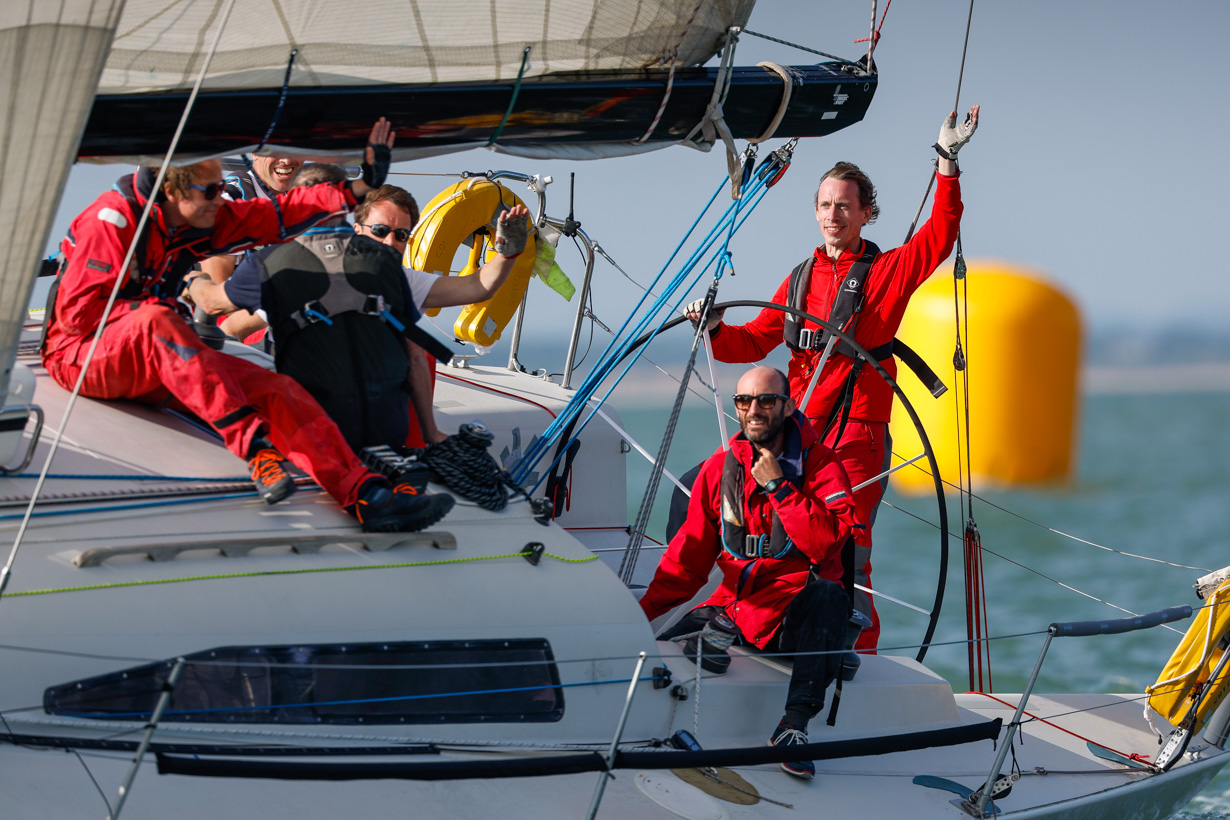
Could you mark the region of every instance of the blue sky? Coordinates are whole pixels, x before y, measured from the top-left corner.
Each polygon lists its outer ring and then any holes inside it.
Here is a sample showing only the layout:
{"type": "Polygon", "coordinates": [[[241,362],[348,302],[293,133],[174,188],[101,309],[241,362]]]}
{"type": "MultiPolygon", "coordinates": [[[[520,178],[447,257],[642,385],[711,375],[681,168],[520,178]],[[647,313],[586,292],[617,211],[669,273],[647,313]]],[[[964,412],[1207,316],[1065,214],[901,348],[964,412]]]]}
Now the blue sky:
{"type": "MultiPolygon", "coordinates": [[[[1006,259],[1039,271],[1074,298],[1092,329],[1131,326],[1223,328],[1230,287],[1219,239],[1225,227],[1230,171],[1225,146],[1229,114],[1224,83],[1230,68],[1224,37],[1230,30],[1230,4],[1219,2],[1011,2],[982,0],[976,4],[960,105],[982,104],[983,124],[962,155],[965,213],[962,236],[967,258],[1006,259]]],[[[803,141],[786,176],[749,220],[732,246],[737,275],[722,282],[721,299],[768,298],[781,279],[819,240],[810,199],[819,176],[839,159],[857,162],[876,181],[883,215],[864,234],[886,248],[900,243],[926,185],[940,119],[953,107],[968,5],[964,0],[897,0],[889,10],[877,56],[880,86],[865,121],[829,138],[803,141]]],[[[398,165],[396,171],[434,173],[497,168],[554,175],[547,212],[566,215],[569,172],[576,171],[576,214],[588,232],[638,281],[649,282],[724,174],[724,156],[675,148],[639,157],[593,162],[535,162],[479,151],[398,165]]],[[[866,35],[871,11],[866,1],[818,3],[761,0],[748,28],[844,56],[859,56],[853,40],[866,35]]],[[[611,266],[599,261],[594,280],[596,313],[608,324],[617,324],[639,294],[611,266]]],[[[52,235],[61,237],[69,219],[123,170],[117,167],[76,167],[52,235]]],[[[530,315],[534,328],[568,329],[574,307],[535,284],[530,315]]],[[[766,59],[787,65],[814,61],[806,53],[744,35],[736,56],[742,66],[766,59]]],[[[424,203],[450,180],[434,177],[398,177],[424,203]]],[[[579,281],[582,266],[575,252],[560,250],[562,266],[579,281]]]]}

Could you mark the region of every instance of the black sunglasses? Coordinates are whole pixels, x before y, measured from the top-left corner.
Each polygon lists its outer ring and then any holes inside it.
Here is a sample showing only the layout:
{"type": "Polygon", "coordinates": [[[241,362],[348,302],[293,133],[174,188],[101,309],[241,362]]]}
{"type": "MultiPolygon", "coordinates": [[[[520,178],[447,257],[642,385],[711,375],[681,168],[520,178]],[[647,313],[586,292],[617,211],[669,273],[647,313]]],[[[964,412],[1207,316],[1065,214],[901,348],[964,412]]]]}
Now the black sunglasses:
{"type": "Polygon", "coordinates": [[[791,397],[782,394],[772,393],[765,393],[756,395],[742,394],[736,394],[732,396],[735,407],[740,410],[749,410],[754,399],[763,409],[770,410],[775,408],[779,400],[784,402],[791,397]]]}
{"type": "Polygon", "coordinates": [[[362,227],[366,227],[373,237],[379,239],[383,239],[392,233],[397,242],[407,242],[411,235],[411,230],[403,228],[395,228],[382,224],[365,225],[364,223],[357,223],[362,227]]]}
{"type": "Polygon", "coordinates": [[[208,201],[212,201],[224,190],[226,186],[225,182],[212,182],[204,186],[195,184],[188,186],[193,190],[198,190],[203,192],[203,198],[208,201]]]}

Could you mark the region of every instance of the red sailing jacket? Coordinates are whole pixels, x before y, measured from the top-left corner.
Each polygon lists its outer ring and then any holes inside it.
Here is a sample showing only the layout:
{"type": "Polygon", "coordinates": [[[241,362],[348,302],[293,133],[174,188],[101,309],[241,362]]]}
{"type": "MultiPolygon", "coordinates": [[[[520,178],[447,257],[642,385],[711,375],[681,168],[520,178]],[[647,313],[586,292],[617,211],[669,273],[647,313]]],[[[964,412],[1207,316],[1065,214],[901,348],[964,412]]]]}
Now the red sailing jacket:
{"type": "Polygon", "coordinates": [[[808,581],[813,563],[823,578],[842,582],[841,547],[855,529],[861,529],[847,476],[833,451],[819,443],[817,434],[809,423],[798,424],[798,415],[785,423],[798,425],[805,454],[802,466],[803,488],[786,483],[771,497],[750,478],[753,448],[741,432],[730,439],[731,449],[744,470],[744,522],[749,535],[770,534],[775,511],[796,549],[781,558],[739,559],[723,549],[720,526],[721,484],[725,453],[721,448],[703,464],[693,488],[686,521],[673,538],[640,604],[650,620],[691,599],[704,585],[716,561],[724,577],[718,589],[703,605],[724,606],[746,639],[763,649],[781,624],[789,603],[808,581]]]}
{"type": "MultiPolygon", "coordinates": [[[[905,245],[882,253],[873,262],[864,287],[864,304],[858,315],[853,338],[868,351],[893,340],[912,294],[953,251],[962,212],[958,177],[938,176],[931,217],[905,245]]],[[[783,341],[784,313],[767,308],[746,325],[718,325],[711,334],[714,356],[723,362],[759,362],[783,341]]],[[[835,264],[820,248],[816,248],[805,310],[814,315],[827,318],[837,289],[863,251],[862,242],[858,248],[844,250],[835,264]]],[[[859,376],[849,418],[870,422],[888,422],[894,397],[890,386],[869,366],[865,366],[859,376]]],[[[835,352],[827,363],[804,414],[815,422],[825,423],[855,360],[835,352]]],[[[788,369],[791,395],[800,403],[822,351],[793,352],[788,369]]],[[[772,296],[773,303],[788,305],[789,276],[772,296]]],[[[888,373],[896,378],[896,360],[891,358],[882,363],[888,373]]],[[[804,320],[802,327],[815,329],[815,324],[804,320]]]]}
{"type": "MultiPolygon", "coordinates": [[[[179,287],[169,274],[181,273],[185,263],[204,257],[234,252],[258,245],[283,242],[321,222],[352,210],[357,201],[344,183],[300,187],[277,197],[278,207],[269,199],[223,202],[213,229],[182,228],[173,232],[166,223],[160,207],[154,206],[143,260],[134,259],[120,301],[175,303],[178,293],[165,292],[179,287]]],[[[97,330],[118,269],[134,236],[140,212],[134,213],[124,192],[113,190],[104,193],[72,221],[67,237],[60,243],[68,264],[59,279],[53,319],[49,316],[45,357],[97,330]]],[[[141,208],[147,199],[135,190],[135,176],[121,180],[120,185],[132,191],[141,208]]]]}

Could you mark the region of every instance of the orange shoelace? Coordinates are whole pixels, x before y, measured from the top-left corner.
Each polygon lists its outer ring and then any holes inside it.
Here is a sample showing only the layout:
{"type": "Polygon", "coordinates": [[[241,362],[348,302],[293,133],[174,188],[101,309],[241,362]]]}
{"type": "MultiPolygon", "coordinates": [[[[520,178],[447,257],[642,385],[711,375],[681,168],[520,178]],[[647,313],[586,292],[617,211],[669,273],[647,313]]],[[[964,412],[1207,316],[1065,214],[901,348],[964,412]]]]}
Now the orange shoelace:
{"type": "Polygon", "coordinates": [[[275,483],[287,475],[281,466],[282,458],[276,451],[269,449],[260,450],[250,461],[254,479],[259,479],[266,483],[275,483]]]}

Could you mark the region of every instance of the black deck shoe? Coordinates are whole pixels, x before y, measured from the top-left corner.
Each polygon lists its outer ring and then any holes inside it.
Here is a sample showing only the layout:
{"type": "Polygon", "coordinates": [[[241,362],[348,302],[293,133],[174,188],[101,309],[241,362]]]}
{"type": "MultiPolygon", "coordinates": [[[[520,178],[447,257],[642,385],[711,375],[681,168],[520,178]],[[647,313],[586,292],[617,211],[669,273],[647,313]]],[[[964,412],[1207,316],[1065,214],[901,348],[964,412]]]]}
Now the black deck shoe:
{"type": "Polygon", "coordinates": [[[450,511],[454,503],[453,496],[443,493],[421,494],[411,484],[400,484],[392,488],[375,483],[356,503],[355,512],[365,532],[417,532],[436,523],[450,511]]]}
{"type": "MultiPolygon", "coordinates": [[[[768,742],[770,746],[789,747],[806,745],[808,741],[805,727],[795,726],[782,721],[775,730],[773,735],[768,742]]],[[[796,777],[809,780],[814,778],[816,774],[815,766],[812,761],[790,761],[779,764],[784,771],[796,777]]]]}
{"type": "Polygon", "coordinates": [[[275,449],[267,440],[258,439],[253,442],[254,455],[248,460],[253,482],[262,499],[268,504],[274,504],[285,499],[295,492],[296,488],[293,477],[284,469],[287,462],[283,455],[275,449]]]}

